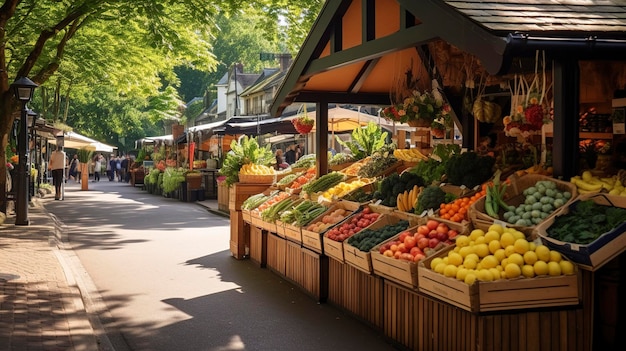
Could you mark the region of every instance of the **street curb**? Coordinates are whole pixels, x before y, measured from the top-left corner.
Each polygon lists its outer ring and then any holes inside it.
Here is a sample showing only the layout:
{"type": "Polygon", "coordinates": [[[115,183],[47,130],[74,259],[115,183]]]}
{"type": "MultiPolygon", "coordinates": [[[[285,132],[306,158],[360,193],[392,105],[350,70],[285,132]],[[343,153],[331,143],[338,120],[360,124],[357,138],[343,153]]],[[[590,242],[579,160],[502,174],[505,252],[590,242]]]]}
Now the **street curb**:
{"type": "Polygon", "coordinates": [[[92,350],[107,351],[121,351],[116,349],[113,345],[101,321],[99,316],[108,314],[108,310],[90,278],[80,262],[79,258],[75,254],[66,233],[65,226],[56,216],[48,212],[42,204],[39,204],[43,212],[52,220],[54,228],[53,233],[49,239],[49,243],[54,249],[54,253],[62,267],[69,287],[76,296],[80,296],[80,298],[75,298],[73,302],[78,310],[84,311],[84,323],[88,324],[93,336],[92,340],[76,340],[76,336],[72,334],[71,336],[77,350],[94,351],[92,350]]]}

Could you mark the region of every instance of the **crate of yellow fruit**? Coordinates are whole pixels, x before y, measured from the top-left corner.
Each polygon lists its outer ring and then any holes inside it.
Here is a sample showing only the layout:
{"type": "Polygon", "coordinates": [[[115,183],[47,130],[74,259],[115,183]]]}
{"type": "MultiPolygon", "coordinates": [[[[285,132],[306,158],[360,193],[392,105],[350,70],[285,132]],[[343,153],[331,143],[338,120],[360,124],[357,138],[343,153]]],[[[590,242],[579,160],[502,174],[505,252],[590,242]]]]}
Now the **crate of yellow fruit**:
{"type": "Polygon", "coordinates": [[[263,165],[249,163],[242,165],[238,175],[240,183],[255,184],[272,184],[276,179],[276,171],[271,167],[263,165]]]}
{"type": "Polygon", "coordinates": [[[577,266],[555,251],[543,245],[528,241],[524,234],[517,230],[494,224],[485,232],[481,229],[475,229],[468,235],[457,236],[455,244],[420,262],[418,266],[419,291],[471,312],[479,312],[573,305],[579,304],[579,272],[577,266]]]}
{"type": "Polygon", "coordinates": [[[323,202],[332,203],[337,201],[350,194],[358,189],[362,189],[367,192],[372,190],[371,189],[374,179],[370,178],[354,178],[356,179],[347,180],[340,183],[317,195],[318,201],[323,202]]]}

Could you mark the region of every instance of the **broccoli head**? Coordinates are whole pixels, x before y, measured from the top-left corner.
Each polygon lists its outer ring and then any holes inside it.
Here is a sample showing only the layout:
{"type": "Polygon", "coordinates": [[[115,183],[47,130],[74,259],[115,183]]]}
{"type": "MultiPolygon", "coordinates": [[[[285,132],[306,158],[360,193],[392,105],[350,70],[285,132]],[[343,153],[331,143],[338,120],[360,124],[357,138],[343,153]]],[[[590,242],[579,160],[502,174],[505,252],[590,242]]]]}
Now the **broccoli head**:
{"type": "Polygon", "coordinates": [[[495,164],[495,158],[488,156],[480,156],[474,152],[465,152],[465,153],[453,155],[446,164],[445,171],[446,176],[449,183],[459,186],[464,185],[469,188],[472,188],[485,182],[493,175],[493,168],[495,164]]]}
{"type": "Polygon", "coordinates": [[[440,204],[445,203],[446,193],[438,186],[428,186],[421,191],[418,198],[418,206],[416,212],[419,214],[426,210],[439,208],[440,204]]]}

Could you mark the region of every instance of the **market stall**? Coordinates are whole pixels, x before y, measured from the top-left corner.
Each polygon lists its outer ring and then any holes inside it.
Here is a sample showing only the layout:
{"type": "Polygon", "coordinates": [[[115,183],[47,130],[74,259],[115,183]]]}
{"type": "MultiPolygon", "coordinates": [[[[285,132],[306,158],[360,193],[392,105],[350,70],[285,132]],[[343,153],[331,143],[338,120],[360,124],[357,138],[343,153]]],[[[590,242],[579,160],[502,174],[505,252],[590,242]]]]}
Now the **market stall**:
{"type": "Polygon", "coordinates": [[[277,115],[291,103],[316,102],[316,163],[299,172],[292,184],[281,184],[279,180],[253,183],[264,189],[258,197],[260,204],[243,203],[234,209],[238,226],[231,226],[231,240],[256,262],[287,278],[321,301],[329,301],[357,315],[393,340],[411,349],[457,349],[482,350],[551,349],[585,350],[614,348],[620,343],[617,331],[624,323],[626,306],[619,301],[618,291],[624,287],[624,220],[614,214],[623,212],[623,175],[609,167],[598,169],[580,163],[579,147],[597,153],[596,143],[579,144],[581,140],[606,138],[616,145],[624,141],[619,127],[610,130],[601,115],[613,115],[621,91],[626,47],[621,24],[614,22],[612,13],[626,13],[622,6],[604,7],[499,1],[497,5],[475,2],[419,1],[327,1],[276,97],[272,112],[277,115]],[[347,200],[335,195],[349,187],[349,177],[366,178],[358,172],[332,172],[328,155],[329,103],[373,104],[388,108],[386,118],[435,127],[436,123],[462,130],[465,154],[443,144],[428,155],[417,154],[391,163],[398,149],[382,151],[388,164],[376,163],[375,152],[352,163],[378,172],[370,176],[393,186],[378,194],[370,184],[371,198],[350,199],[359,208],[315,237],[313,228],[293,226],[297,219],[282,216],[311,201],[328,204],[328,211],[347,200]],[[618,221],[608,229],[593,229],[587,238],[557,234],[567,212],[592,209],[596,205],[610,210],[618,221]],[[428,236],[429,253],[416,251],[410,261],[399,245],[422,239],[419,234],[428,236]],[[552,124],[551,147],[536,144],[548,124],[552,124]],[[423,183],[409,188],[408,172],[420,175],[423,183]],[[543,150],[549,151],[550,166],[537,163],[543,150]],[[380,218],[373,222],[355,217],[364,212],[380,218]],[[523,11],[540,14],[516,21],[523,11]],[[323,194],[345,182],[333,191],[327,203],[323,194]],[[579,15],[592,11],[594,20],[579,15]],[[484,135],[480,130],[484,124],[491,124],[484,135]],[[331,230],[351,226],[331,236],[331,230]],[[483,144],[482,136],[497,140],[483,144]],[[415,112],[426,109],[428,118],[415,112]],[[420,226],[432,227],[420,234],[420,226]],[[609,57],[616,61],[598,62],[609,57]]]}

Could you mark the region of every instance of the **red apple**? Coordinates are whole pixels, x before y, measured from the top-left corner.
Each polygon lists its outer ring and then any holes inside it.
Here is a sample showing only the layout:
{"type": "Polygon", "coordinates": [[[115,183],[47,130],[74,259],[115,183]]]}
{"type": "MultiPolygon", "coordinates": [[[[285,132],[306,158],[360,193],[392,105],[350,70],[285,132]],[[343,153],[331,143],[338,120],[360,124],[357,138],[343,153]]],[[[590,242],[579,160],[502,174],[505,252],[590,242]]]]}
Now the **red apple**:
{"type": "Polygon", "coordinates": [[[414,262],[418,262],[426,257],[422,254],[418,254],[414,256],[413,260],[414,262]]]}
{"type": "Polygon", "coordinates": [[[427,221],[426,225],[430,231],[435,230],[440,223],[437,221],[432,219],[427,221]]]}
{"type": "Polygon", "coordinates": [[[414,258],[413,257],[410,253],[403,253],[402,255],[401,253],[400,259],[409,261],[413,261],[414,258]]]}
{"type": "Polygon", "coordinates": [[[436,229],[431,230],[428,234],[427,237],[431,239],[434,238],[436,238],[438,235],[438,233],[436,229]]]}
{"type": "Polygon", "coordinates": [[[393,257],[394,255],[394,253],[390,250],[386,250],[383,254],[384,256],[389,257],[393,257]]]}
{"type": "Polygon", "coordinates": [[[438,225],[436,229],[438,233],[447,233],[449,231],[449,227],[444,223],[442,223],[438,225]]]}
{"type": "Polygon", "coordinates": [[[414,237],[410,236],[407,236],[404,240],[404,244],[406,248],[410,250],[416,246],[417,242],[414,237]]]}
{"type": "Polygon", "coordinates": [[[438,233],[437,238],[440,242],[444,242],[448,240],[448,236],[447,233],[438,233]]]}
{"type": "Polygon", "coordinates": [[[390,250],[395,253],[396,252],[398,251],[398,245],[394,243],[394,245],[393,243],[390,247],[390,250]]]}
{"type": "Polygon", "coordinates": [[[400,251],[396,251],[393,256],[394,258],[399,259],[400,259],[400,258],[402,254],[400,251]]]}
{"type": "Polygon", "coordinates": [[[418,248],[423,249],[429,246],[429,239],[425,237],[419,239],[417,245],[418,248]]]}
{"type": "Polygon", "coordinates": [[[417,233],[426,236],[430,231],[430,229],[425,225],[419,225],[417,229],[417,233]]]}
{"type": "Polygon", "coordinates": [[[439,244],[439,240],[436,238],[433,238],[429,239],[429,246],[430,248],[434,248],[439,244]]]}
{"type": "Polygon", "coordinates": [[[398,251],[402,252],[403,253],[408,253],[409,251],[409,250],[405,245],[404,243],[400,243],[399,245],[398,243],[398,251]]]}
{"type": "Polygon", "coordinates": [[[420,234],[416,233],[415,232],[414,237],[417,240],[415,241],[419,241],[422,238],[427,237],[423,234],[420,234]]]}
{"type": "Polygon", "coordinates": [[[450,229],[448,232],[448,238],[452,239],[456,237],[458,235],[458,231],[453,229],[450,229]]]}
{"type": "Polygon", "coordinates": [[[423,254],[423,252],[420,248],[416,246],[411,249],[409,253],[413,256],[417,255],[418,254],[423,254]]]}
{"type": "Polygon", "coordinates": [[[399,236],[399,240],[400,242],[404,242],[404,241],[407,236],[411,236],[413,234],[409,231],[402,231],[399,236]]]}

